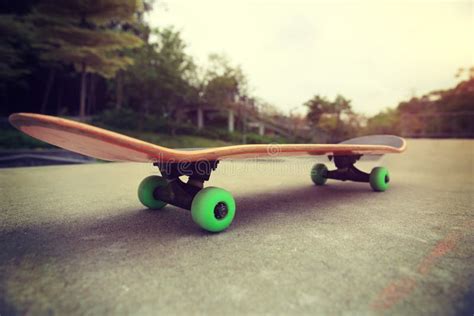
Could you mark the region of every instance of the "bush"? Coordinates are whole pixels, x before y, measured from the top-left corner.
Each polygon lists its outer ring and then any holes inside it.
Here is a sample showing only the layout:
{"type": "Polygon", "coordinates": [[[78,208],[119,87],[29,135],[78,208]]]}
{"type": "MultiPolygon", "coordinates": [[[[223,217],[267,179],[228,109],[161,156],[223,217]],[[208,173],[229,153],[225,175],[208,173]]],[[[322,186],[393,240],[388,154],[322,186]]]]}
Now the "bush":
{"type": "Polygon", "coordinates": [[[55,147],[51,145],[36,139],[32,137],[27,135],[22,132],[11,127],[1,128],[0,137],[0,148],[5,149],[10,149],[33,148],[52,148],[55,147]]]}
{"type": "MultiPolygon", "coordinates": [[[[113,109],[107,110],[94,119],[94,123],[111,129],[135,131],[139,130],[141,125],[142,131],[165,134],[171,134],[173,130],[176,135],[189,135],[198,136],[211,139],[234,143],[241,143],[243,140],[243,134],[240,132],[228,132],[225,128],[207,127],[199,131],[195,125],[188,123],[182,123],[178,125],[168,118],[160,117],[156,115],[150,115],[143,117],[129,108],[122,108],[120,109],[113,109]],[[139,120],[143,120],[141,124],[139,120]]],[[[273,143],[285,143],[289,141],[283,137],[275,136],[263,136],[253,133],[248,133],[245,140],[250,144],[273,143]]]]}
{"type": "Polygon", "coordinates": [[[278,143],[286,143],[289,141],[288,140],[282,137],[278,136],[270,136],[264,135],[262,136],[258,134],[252,133],[248,134],[246,138],[248,144],[257,144],[278,143]]]}
{"type": "Polygon", "coordinates": [[[114,109],[106,110],[96,117],[93,122],[96,124],[103,125],[113,128],[134,130],[138,129],[139,117],[137,113],[130,109],[126,108],[122,108],[118,109],[114,109]]]}

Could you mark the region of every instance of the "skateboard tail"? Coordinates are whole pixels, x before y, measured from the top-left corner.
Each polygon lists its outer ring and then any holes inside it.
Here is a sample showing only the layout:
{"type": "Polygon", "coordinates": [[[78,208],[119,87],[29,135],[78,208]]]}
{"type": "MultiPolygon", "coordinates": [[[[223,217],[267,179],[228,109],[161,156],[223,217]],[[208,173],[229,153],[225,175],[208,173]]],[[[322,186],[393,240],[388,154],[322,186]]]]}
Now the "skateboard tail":
{"type": "Polygon", "coordinates": [[[55,146],[94,158],[110,161],[154,162],[160,160],[168,160],[180,154],[178,151],[152,144],[121,134],[87,124],[61,118],[37,114],[27,113],[17,113],[10,115],[9,120],[11,124],[24,133],[35,138],[55,146]]]}

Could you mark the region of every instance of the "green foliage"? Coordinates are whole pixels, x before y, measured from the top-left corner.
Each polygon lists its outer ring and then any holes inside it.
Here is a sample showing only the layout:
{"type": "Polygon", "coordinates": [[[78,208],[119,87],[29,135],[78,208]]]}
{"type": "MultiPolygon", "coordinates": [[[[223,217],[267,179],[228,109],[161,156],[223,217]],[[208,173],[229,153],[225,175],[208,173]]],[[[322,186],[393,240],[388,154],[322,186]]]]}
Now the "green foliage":
{"type": "Polygon", "coordinates": [[[331,135],[331,141],[335,142],[343,140],[349,136],[353,136],[356,134],[359,127],[359,123],[356,118],[356,116],[351,107],[350,101],[341,95],[337,95],[333,102],[324,97],[316,95],[311,99],[309,100],[303,105],[309,109],[306,117],[310,124],[318,128],[328,135],[331,135]]]}
{"type": "Polygon", "coordinates": [[[99,116],[95,118],[93,123],[100,125],[105,126],[111,127],[115,129],[127,129],[134,130],[138,129],[138,125],[139,117],[137,113],[130,109],[126,108],[119,109],[111,109],[103,111],[99,116]]]}
{"type": "Polygon", "coordinates": [[[196,135],[215,139],[219,139],[219,134],[212,129],[207,129],[199,131],[196,126],[189,124],[179,124],[177,127],[173,120],[168,120],[160,116],[152,115],[141,116],[140,114],[128,108],[122,108],[118,109],[110,109],[103,112],[94,119],[93,123],[97,125],[116,130],[140,130],[144,132],[150,132],[166,134],[171,134],[172,128],[175,128],[175,134],[180,135],[196,135]]]}
{"type": "Polygon", "coordinates": [[[288,143],[288,139],[285,138],[280,136],[273,136],[261,135],[253,133],[251,133],[246,135],[246,142],[249,144],[267,144],[272,143],[281,144],[288,143]]]}
{"type": "MultiPolygon", "coordinates": [[[[136,61],[134,65],[120,74],[121,77],[113,81],[112,89],[119,89],[123,86],[124,99],[120,102],[148,115],[153,114],[160,116],[173,116],[179,107],[193,103],[197,97],[197,92],[188,79],[193,76],[195,66],[191,57],[185,53],[185,45],[179,33],[171,28],[167,29],[153,29],[150,34],[155,42],[147,42],[142,46],[131,51],[127,54],[136,61]]],[[[117,95],[115,101],[119,101],[117,95]]]]}
{"type": "MultiPolygon", "coordinates": [[[[229,145],[231,143],[218,139],[211,139],[194,135],[178,135],[170,138],[168,134],[164,134],[152,132],[140,132],[124,129],[113,129],[116,131],[124,134],[133,137],[156,144],[172,148],[194,148],[215,147],[229,145]]],[[[53,146],[33,138],[13,128],[1,128],[0,139],[0,149],[45,149],[56,148],[53,146]]]]}
{"type": "Polygon", "coordinates": [[[247,81],[240,67],[231,65],[229,60],[225,56],[214,54],[209,55],[209,67],[203,79],[203,99],[205,103],[214,107],[218,108],[223,106],[226,107],[232,106],[238,98],[246,96],[247,92],[247,81]]]}
{"type": "Polygon", "coordinates": [[[32,36],[32,30],[31,25],[24,21],[24,19],[11,15],[0,15],[0,36],[2,40],[0,43],[0,82],[4,83],[9,81],[18,83],[18,79],[26,75],[30,74],[31,71],[25,62],[28,57],[31,48],[32,36]]]}
{"type": "Polygon", "coordinates": [[[393,127],[404,135],[417,136],[454,137],[474,137],[474,130],[472,126],[472,121],[474,118],[474,80],[473,73],[472,69],[469,77],[461,82],[451,89],[434,91],[420,97],[411,99],[400,103],[396,110],[399,120],[393,127]]]}
{"type": "Polygon", "coordinates": [[[42,13],[46,13],[51,17],[60,20],[66,17],[71,24],[80,25],[78,24],[90,23],[101,26],[109,24],[112,21],[132,21],[134,17],[134,12],[141,10],[142,3],[137,0],[70,0],[66,1],[56,0],[41,0],[37,7],[38,12],[42,13]]]}
{"type": "Polygon", "coordinates": [[[473,76],[474,72],[471,70],[469,77],[462,81],[453,88],[445,90],[436,90],[420,97],[414,97],[407,101],[400,102],[396,109],[390,109],[379,113],[368,120],[365,132],[371,134],[400,134],[415,137],[420,136],[425,137],[429,136],[434,137],[474,137],[474,131],[472,124],[472,119],[474,119],[474,80],[473,76]]]}
{"type": "Polygon", "coordinates": [[[12,127],[0,127],[1,130],[0,135],[0,149],[22,149],[53,148],[54,146],[48,144],[27,135],[17,130],[12,127]]]}
{"type": "Polygon", "coordinates": [[[337,95],[334,101],[335,102],[332,102],[331,106],[328,110],[329,113],[336,114],[336,115],[340,120],[340,115],[343,113],[348,113],[352,112],[351,103],[350,105],[351,101],[350,100],[345,98],[341,95],[337,95]]]}
{"type": "Polygon", "coordinates": [[[400,117],[399,112],[393,109],[387,109],[368,119],[367,124],[366,131],[367,129],[367,134],[387,134],[400,135],[400,121],[399,123],[400,117]]]}
{"type": "MultiPolygon", "coordinates": [[[[183,123],[177,125],[172,121],[152,115],[149,115],[143,118],[142,131],[137,134],[154,134],[163,135],[167,134],[171,136],[171,129],[175,129],[173,137],[178,136],[194,136],[212,140],[219,140],[230,143],[241,143],[244,137],[240,132],[233,132],[231,133],[224,129],[210,127],[200,130],[194,125],[183,123]]],[[[117,131],[128,131],[128,132],[139,129],[138,123],[139,121],[139,114],[129,109],[112,109],[105,111],[94,119],[93,124],[117,131]]],[[[263,136],[253,133],[246,133],[246,142],[250,144],[267,143],[285,143],[289,141],[283,137],[275,136],[263,136]]]]}
{"type": "Polygon", "coordinates": [[[171,148],[197,148],[214,147],[230,145],[231,144],[222,140],[205,138],[200,136],[192,135],[178,135],[171,137],[167,134],[163,134],[147,132],[125,131],[120,131],[121,132],[127,135],[149,142],[163,146],[171,148]]]}
{"type": "Polygon", "coordinates": [[[327,99],[327,98],[323,96],[315,95],[313,98],[304,103],[304,106],[308,108],[307,117],[308,121],[313,125],[318,125],[321,119],[322,115],[329,112],[332,106],[332,102],[327,99]]]}
{"type": "Polygon", "coordinates": [[[36,8],[30,19],[37,29],[37,41],[36,46],[40,51],[40,58],[46,62],[61,63],[67,65],[72,64],[78,72],[96,73],[108,78],[113,77],[118,70],[123,69],[132,64],[133,60],[125,56],[121,52],[124,48],[138,46],[143,42],[132,34],[111,25],[111,23],[126,22],[132,20],[136,11],[140,9],[139,1],[119,0],[105,0],[97,1],[71,0],[67,1],[49,0],[41,0],[36,8]]]}

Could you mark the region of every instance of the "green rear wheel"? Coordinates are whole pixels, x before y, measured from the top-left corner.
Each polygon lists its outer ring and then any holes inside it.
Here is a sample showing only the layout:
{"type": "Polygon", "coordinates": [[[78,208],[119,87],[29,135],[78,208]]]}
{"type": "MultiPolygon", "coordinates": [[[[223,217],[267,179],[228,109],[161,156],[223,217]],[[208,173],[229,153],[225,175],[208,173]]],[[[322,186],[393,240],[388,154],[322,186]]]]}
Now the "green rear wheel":
{"type": "Polygon", "coordinates": [[[235,213],[235,208],[236,208],[234,199],[230,193],[223,189],[215,187],[207,187],[198,192],[192,201],[191,212],[194,222],[204,229],[211,232],[219,232],[224,230],[232,223],[235,213]]]}
{"type": "Polygon", "coordinates": [[[154,175],[143,179],[138,188],[138,197],[141,203],[148,208],[157,210],[162,208],[167,205],[167,203],[159,200],[155,199],[154,195],[154,191],[158,188],[167,186],[167,181],[163,177],[154,175]]]}
{"type": "Polygon", "coordinates": [[[314,165],[311,171],[311,178],[315,185],[323,185],[326,183],[327,179],[327,175],[328,169],[325,164],[324,164],[319,163],[314,165]]]}
{"type": "Polygon", "coordinates": [[[384,167],[377,167],[373,168],[370,174],[370,185],[374,191],[382,192],[386,190],[389,186],[389,183],[390,179],[388,169],[384,167]]]}

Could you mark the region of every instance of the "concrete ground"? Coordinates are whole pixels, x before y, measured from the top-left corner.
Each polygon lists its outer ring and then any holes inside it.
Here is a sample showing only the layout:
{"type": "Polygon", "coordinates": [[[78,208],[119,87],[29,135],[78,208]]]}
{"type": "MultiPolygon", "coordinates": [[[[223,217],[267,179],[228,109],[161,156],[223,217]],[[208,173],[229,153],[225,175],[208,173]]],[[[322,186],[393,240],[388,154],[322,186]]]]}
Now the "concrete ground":
{"type": "Polygon", "coordinates": [[[385,156],[381,161],[358,163],[365,171],[379,164],[387,166],[391,172],[391,188],[385,193],[373,193],[368,184],[329,181],[326,187],[313,187],[308,173],[316,158],[296,158],[275,160],[222,162],[208,185],[224,187],[233,193],[237,204],[237,214],[231,227],[222,234],[205,233],[193,223],[189,212],[170,206],[160,211],[148,211],[137,202],[136,189],[140,180],[157,171],[149,164],[120,163],[5,169],[0,172],[0,314],[62,315],[79,314],[269,314],[331,314],[474,315],[474,141],[448,140],[410,140],[406,154],[385,156]]]}

